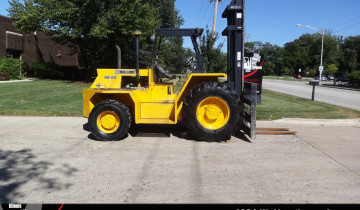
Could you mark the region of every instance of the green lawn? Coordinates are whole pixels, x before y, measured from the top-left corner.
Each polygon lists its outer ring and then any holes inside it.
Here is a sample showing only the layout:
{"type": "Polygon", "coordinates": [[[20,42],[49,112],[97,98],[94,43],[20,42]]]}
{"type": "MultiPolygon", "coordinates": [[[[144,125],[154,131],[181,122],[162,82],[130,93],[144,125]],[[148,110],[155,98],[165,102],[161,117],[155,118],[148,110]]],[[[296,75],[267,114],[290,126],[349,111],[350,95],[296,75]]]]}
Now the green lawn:
{"type": "Polygon", "coordinates": [[[297,97],[264,89],[263,88],[262,103],[257,105],[257,119],[262,120],[272,120],[286,118],[300,118],[323,119],[343,119],[360,118],[360,112],[353,110],[320,102],[313,101],[306,99],[297,97]]]}
{"type": "MultiPolygon", "coordinates": [[[[47,81],[41,80],[41,81],[0,84],[0,115],[13,116],[82,116],[82,90],[90,87],[90,84],[82,84],[65,81],[47,81]]],[[[285,118],[306,118],[329,119],[335,119],[360,118],[360,112],[323,103],[313,101],[266,90],[263,90],[262,103],[257,106],[257,120],[271,120],[285,118]]]]}
{"type": "Polygon", "coordinates": [[[9,83],[0,84],[0,115],[9,115],[32,116],[82,116],[82,90],[90,87],[90,84],[77,84],[65,81],[36,81],[32,82],[9,83]]]}

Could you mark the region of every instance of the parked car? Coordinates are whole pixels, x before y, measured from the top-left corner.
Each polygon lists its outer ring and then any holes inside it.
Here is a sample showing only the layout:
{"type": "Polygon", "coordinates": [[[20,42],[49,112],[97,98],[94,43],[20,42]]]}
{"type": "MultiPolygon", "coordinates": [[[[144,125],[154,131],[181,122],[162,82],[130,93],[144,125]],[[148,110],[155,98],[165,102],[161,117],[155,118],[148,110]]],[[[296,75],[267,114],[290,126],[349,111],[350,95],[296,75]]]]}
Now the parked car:
{"type": "Polygon", "coordinates": [[[335,79],[333,75],[329,75],[327,76],[328,80],[330,80],[331,81],[335,79]]]}
{"type": "Polygon", "coordinates": [[[340,76],[336,78],[336,81],[339,82],[348,82],[349,81],[347,77],[345,76],[340,76]]]}
{"type": "Polygon", "coordinates": [[[296,76],[293,78],[298,79],[302,79],[302,76],[300,75],[296,76]]]}
{"type": "MultiPolygon", "coordinates": [[[[325,75],[321,75],[321,81],[327,81],[328,79],[325,75]]],[[[319,76],[315,76],[314,78],[315,80],[319,80],[319,76]]]]}

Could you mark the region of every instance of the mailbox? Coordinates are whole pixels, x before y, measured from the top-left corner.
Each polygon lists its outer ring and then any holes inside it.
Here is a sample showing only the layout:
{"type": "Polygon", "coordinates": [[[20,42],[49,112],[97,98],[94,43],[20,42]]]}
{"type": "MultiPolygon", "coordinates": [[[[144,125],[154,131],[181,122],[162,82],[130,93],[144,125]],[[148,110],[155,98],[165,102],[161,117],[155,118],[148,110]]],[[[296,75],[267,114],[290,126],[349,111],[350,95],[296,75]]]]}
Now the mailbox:
{"type": "Polygon", "coordinates": [[[319,86],[319,80],[311,80],[313,81],[309,81],[309,85],[318,86],[319,86]]]}
{"type": "Polygon", "coordinates": [[[311,80],[313,81],[309,81],[309,85],[312,85],[313,86],[312,95],[312,101],[314,101],[315,93],[315,86],[319,86],[319,80],[311,80]]]}

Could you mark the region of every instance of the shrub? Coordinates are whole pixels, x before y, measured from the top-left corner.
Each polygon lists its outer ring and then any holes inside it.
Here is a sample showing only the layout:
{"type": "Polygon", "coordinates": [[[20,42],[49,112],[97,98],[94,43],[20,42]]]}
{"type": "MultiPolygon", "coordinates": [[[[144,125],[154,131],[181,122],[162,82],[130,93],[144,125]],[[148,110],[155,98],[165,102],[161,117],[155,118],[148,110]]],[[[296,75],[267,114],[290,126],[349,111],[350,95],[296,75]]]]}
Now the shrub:
{"type": "Polygon", "coordinates": [[[350,82],[351,83],[355,85],[358,84],[356,85],[360,85],[360,70],[356,71],[355,71],[348,74],[347,75],[350,82]]]}
{"type": "Polygon", "coordinates": [[[10,80],[9,79],[9,77],[8,73],[0,72],[0,81],[10,80]]]}
{"type": "Polygon", "coordinates": [[[21,79],[21,75],[23,72],[24,67],[25,65],[23,61],[18,59],[8,58],[2,58],[0,61],[0,72],[7,73],[9,77],[9,79],[21,79]]]}
{"type": "Polygon", "coordinates": [[[85,70],[81,68],[70,66],[59,66],[53,63],[48,63],[36,62],[31,65],[31,68],[37,78],[49,79],[70,80],[80,80],[84,79],[85,75],[85,70]]]}
{"type": "Polygon", "coordinates": [[[31,65],[31,68],[34,73],[36,77],[46,79],[62,79],[66,76],[58,69],[57,65],[50,63],[46,63],[36,62],[31,65]]]}

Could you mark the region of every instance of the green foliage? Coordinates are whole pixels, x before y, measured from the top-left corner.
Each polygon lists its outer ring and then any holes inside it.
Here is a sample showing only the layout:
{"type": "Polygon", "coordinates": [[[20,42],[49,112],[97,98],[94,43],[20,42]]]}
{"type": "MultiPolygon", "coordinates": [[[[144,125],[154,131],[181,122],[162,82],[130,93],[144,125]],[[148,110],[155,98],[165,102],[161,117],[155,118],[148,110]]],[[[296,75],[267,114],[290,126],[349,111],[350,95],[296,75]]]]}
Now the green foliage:
{"type": "Polygon", "coordinates": [[[352,51],[347,55],[350,57],[345,57],[345,59],[349,58],[351,65],[348,67],[352,68],[347,71],[349,72],[357,70],[355,69],[360,69],[360,35],[356,35],[358,36],[352,36],[346,37],[342,46],[343,49],[349,49],[352,51]]]}
{"type": "Polygon", "coordinates": [[[50,79],[60,79],[64,77],[65,77],[64,73],[58,70],[57,66],[55,64],[51,64],[38,62],[32,64],[31,68],[37,78],[50,79]]]}
{"type": "MultiPolygon", "coordinates": [[[[322,35],[316,33],[314,34],[304,34],[294,41],[286,43],[283,48],[269,43],[263,43],[258,41],[245,43],[245,52],[259,52],[265,55],[264,72],[265,75],[279,75],[283,74],[291,76],[298,74],[298,69],[307,69],[300,74],[307,77],[306,72],[309,72],[309,77],[318,74],[317,70],[320,64],[321,56],[322,35]]],[[[324,74],[331,74],[339,76],[344,75],[348,72],[352,72],[360,68],[360,35],[347,37],[345,38],[336,36],[332,36],[328,33],[324,38],[324,43],[323,66],[326,66],[324,74]]]]}
{"type": "Polygon", "coordinates": [[[184,65],[188,60],[189,58],[193,56],[193,52],[189,49],[183,47],[183,37],[169,37],[162,41],[160,50],[159,55],[159,62],[163,68],[170,72],[171,73],[175,74],[179,74],[183,73],[184,65]]]}
{"type": "Polygon", "coordinates": [[[347,76],[349,80],[352,84],[360,86],[360,70],[356,71],[355,71],[347,74],[347,76]]]}
{"type": "Polygon", "coordinates": [[[320,54],[320,51],[315,53],[312,53],[314,47],[313,47],[316,42],[316,36],[308,34],[305,34],[300,37],[292,42],[286,43],[284,47],[284,54],[283,61],[284,65],[291,69],[291,75],[294,75],[298,73],[298,69],[304,69],[308,66],[313,67],[316,63],[314,58],[315,58],[317,54],[320,54]]]}
{"type": "Polygon", "coordinates": [[[314,77],[317,73],[317,70],[315,69],[310,69],[309,74],[310,77],[314,77]]]}
{"type": "Polygon", "coordinates": [[[23,61],[18,59],[8,58],[2,58],[0,61],[0,72],[7,73],[10,80],[11,79],[21,79],[21,75],[23,72],[24,67],[25,65],[23,61]]]}
{"type": "Polygon", "coordinates": [[[34,72],[36,77],[46,79],[70,80],[83,80],[85,76],[85,71],[83,68],[79,68],[70,66],[59,66],[55,64],[51,63],[47,63],[37,62],[32,64],[31,68],[34,72]]]}
{"type": "Polygon", "coordinates": [[[260,51],[263,44],[262,42],[258,41],[255,41],[251,42],[246,42],[244,45],[246,54],[247,53],[258,52],[260,51]]]}
{"type": "Polygon", "coordinates": [[[283,74],[288,76],[292,76],[293,72],[292,70],[287,67],[285,67],[282,71],[283,74]]]}
{"type": "Polygon", "coordinates": [[[143,2],[148,3],[153,7],[158,8],[159,16],[161,23],[161,28],[178,28],[182,25],[184,21],[182,17],[179,15],[179,11],[175,8],[175,0],[143,0],[143,2]]]}
{"type": "Polygon", "coordinates": [[[326,75],[333,75],[339,70],[335,64],[331,64],[329,65],[328,65],[326,69],[325,69],[323,74],[326,75]]]}
{"type": "Polygon", "coordinates": [[[145,0],[95,0],[69,1],[47,0],[25,0],[23,5],[19,0],[12,0],[10,9],[8,10],[15,26],[23,32],[32,32],[36,30],[42,30],[47,32],[47,34],[52,36],[55,41],[62,43],[70,43],[73,47],[74,52],[78,52],[81,57],[82,65],[90,70],[88,77],[91,77],[97,67],[112,67],[116,66],[116,53],[115,44],[119,45],[122,50],[122,65],[125,67],[135,67],[135,39],[132,33],[134,29],[140,29],[142,32],[141,40],[147,45],[147,39],[154,33],[155,29],[161,25],[159,17],[159,8],[152,6],[145,0]]]}
{"type": "Polygon", "coordinates": [[[340,73],[338,74],[345,74],[349,72],[352,72],[358,69],[360,69],[360,35],[356,36],[351,36],[347,37],[343,40],[341,40],[341,47],[343,52],[340,61],[340,73]]]}
{"type": "Polygon", "coordinates": [[[216,48],[214,47],[215,43],[219,38],[219,36],[217,32],[213,38],[212,33],[207,27],[205,33],[201,38],[200,41],[200,51],[201,51],[204,62],[207,72],[211,73],[215,73],[226,72],[227,62],[226,64],[227,60],[226,54],[222,53],[221,51],[223,44],[219,44],[216,48]]]}
{"type": "Polygon", "coordinates": [[[341,70],[344,72],[352,72],[356,70],[357,68],[357,55],[356,50],[351,49],[347,48],[343,50],[343,52],[341,60],[341,70]]]}
{"type": "Polygon", "coordinates": [[[264,43],[257,41],[253,42],[249,42],[245,43],[245,51],[246,53],[250,53],[255,52],[263,54],[265,58],[265,61],[263,65],[264,75],[281,75],[281,69],[283,65],[282,62],[281,58],[282,58],[284,53],[284,49],[283,48],[276,45],[273,45],[268,42],[264,43]]]}

